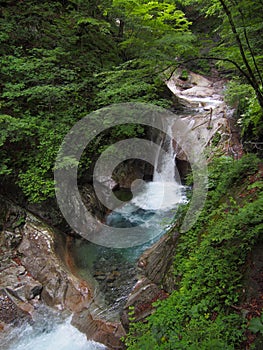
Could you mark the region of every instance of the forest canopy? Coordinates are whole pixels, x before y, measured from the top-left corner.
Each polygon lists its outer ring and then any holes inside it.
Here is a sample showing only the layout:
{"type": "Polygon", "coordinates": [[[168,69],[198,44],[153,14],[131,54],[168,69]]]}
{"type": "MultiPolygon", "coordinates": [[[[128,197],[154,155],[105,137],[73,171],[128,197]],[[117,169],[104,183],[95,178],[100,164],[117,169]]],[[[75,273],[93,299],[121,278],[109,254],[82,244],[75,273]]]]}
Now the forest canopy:
{"type": "MultiPolygon", "coordinates": [[[[0,0],[0,92],[0,192],[13,197],[18,196],[24,207],[28,208],[31,203],[50,203],[50,218],[55,205],[54,165],[61,143],[70,129],[85,116],[92,118],[100,113],[91,113],[103,107],[122,102],[144,102],[170,109],[175,107],[164,80],[178,69],[197,73],[227,82],[224,94],[226,103],[235,110],[234,122],[239,128],[244,154],[239,161],[227,156],[217,157],[210,162],[206,204],[193,227],[179,236],[173,265],[171,269],[173,285],[170,295],[154,304],[155,311],[143,322],[134,322],[134,309],[129,310],[129,332],[123,340],[129,350],[175,350],[217,350],[251,349],[258,334],[263,334],[263,317],[258,317],[260,302],[245,303],[244,277],[249,265],[253,265],[253,248],[262,246],[262,214],[263,209],[262,182],[262,160],[263,120],[263,0],[250,0],[65,0],[0,0]]],[[[102,151],[109,145],[123,139],[145,136],[144,126],[133,123],[110,127],[85,149],[80,162],[78,180],[92,182],[88,176],[102,151]]],[[[179,223],[187,209],[186,204],[179,209],[179,223]]],[[[178,237],[176,225],[168,234],[178,237]]],[[[193,185],[190,175],[187,181],[190,189],[193,185]]]]}
{"type": "MultiPolygon", "coordinates": [[[[137,101],[151,103],[169,108],[171,101],[165,93],[163,73],[181,66],[209,75],[213,66],[231,81],[226,96],[227,101],[237,109],[237,118],[242,127],[242,134],[245,141],[259,142],[263,134],[262,111],[263,103],[262,80],[262,43],[259,39],[262,34],[262,2],[258,0],[252,2],[220,0],[207,1],[191,0],[165,1],[121,0],[87,1],[83,0],[61,1],[17,1],[8,0],[0,2],[1,13],[0,17],[1,29],[0,40],[1,62],[1,108],[0,121],[2,130],[0,140],[1,153],[0,174],[2,183],[16,183],[30,201],[38,202],[54,196],[53,167],[59,146],[68,130],[80,119],[90,112],[113,103],[137,101]]],[[[90,164],[98,149],[91,146],[86,156],[86,167],[90,164]]]]}

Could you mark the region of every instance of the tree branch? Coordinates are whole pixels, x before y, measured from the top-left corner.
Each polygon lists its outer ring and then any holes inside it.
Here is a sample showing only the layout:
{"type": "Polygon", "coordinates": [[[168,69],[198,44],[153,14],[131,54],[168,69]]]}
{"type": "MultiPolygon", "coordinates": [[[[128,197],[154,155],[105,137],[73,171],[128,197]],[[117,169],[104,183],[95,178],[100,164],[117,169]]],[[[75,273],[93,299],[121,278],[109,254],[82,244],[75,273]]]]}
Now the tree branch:
{"type": "Polygon", "coordinates": [[[219,0],[226,14],[230,24],[232,31],[235,36],[236,41],[238,45],[241,56],[244,63],[246,67],[248,72],[247,76],[251,77],[250,78],[250,83],[253,87],[256,92],[256,93],[261,95],[262,102],[263,104],[263,97],[260,91],[260,88],[256,78],[252,70],[246,57],[246,56],[241,40],[237,31],[236,28],[231,12],[226,4],[224,0],[219,0]]]}
{"type": "Polygon", "coordinates": [[[243,26],[243,31],[246,43],[253,61],[254,66],[257,72],[261,84],[263,87],[263,81],[262,76],[256,61],[254,53],[249,40],[246,28],[244,12],[243,11],[241,7],[240,9],[238,2],[234,0],[233,1],[235,6],[237,6],[238,11],[240,14],[243,26]]]}
{"type": "Polygon", "coordinates": [[[242,69],[236,62],[230,59],[226,58],[217,57],[207,56],[203,56],[199,57],[193,58],[183,61],[182,63],[184,64],[195,60],[214,60],[219,61],[228,62],[234,65],[243,76],[247,79],[250,84],[252,84],[252,81],[250,77],[247,73],[247,72],[242,69]]]}

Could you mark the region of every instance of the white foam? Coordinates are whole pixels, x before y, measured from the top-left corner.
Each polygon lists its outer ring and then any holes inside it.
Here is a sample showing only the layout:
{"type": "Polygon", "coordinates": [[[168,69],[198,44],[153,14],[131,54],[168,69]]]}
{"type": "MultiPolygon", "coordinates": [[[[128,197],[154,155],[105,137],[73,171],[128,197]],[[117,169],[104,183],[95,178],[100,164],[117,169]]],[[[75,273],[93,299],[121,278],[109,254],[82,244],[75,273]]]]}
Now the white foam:
{"type": "Polygon", "coordinates": [[[133,198],[131,202],[138,207],[147,210],[160,210],[165,211],[174,208],[181,203],[185,203],[186,199],[183,195],[183,186],[178,184],[175,182],[159,182],[150,182],[145,185],[145,190],[138,194],[133,198]]]}
{"type": "Polygon", "coordinates": [[[100,350],[107,349],[101,344],[97,343],[93,341],[87,340],[86,336],[70,324],[72,318],[68,318],[64,323],[54,325],[54,328],[47,332],[46,333],[43,329],[43,333],[35,332],[32,326],[28,325],[19,335],[19,339],[12,344],[7,350],[72,350],[100,350]]]}

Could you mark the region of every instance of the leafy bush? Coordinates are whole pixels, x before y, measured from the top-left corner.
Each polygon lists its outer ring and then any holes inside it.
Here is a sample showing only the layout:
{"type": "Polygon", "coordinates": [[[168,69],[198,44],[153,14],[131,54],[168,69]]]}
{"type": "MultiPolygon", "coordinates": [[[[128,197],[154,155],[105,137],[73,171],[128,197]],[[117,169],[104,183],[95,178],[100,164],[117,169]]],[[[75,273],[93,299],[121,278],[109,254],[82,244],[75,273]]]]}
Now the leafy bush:
{"type": "Polygon", "coordinates": [[[263,112],[261,106],[260,106],[253,89],[250,85],[242,83],[237,80],[233,80],[228,83],[227,88],[225,92],[225,99],[228,104],[236,109],[237,118],[242,130],[242,136],[247,140],[258,140],[262,137],[263,133],[263,112]]]}

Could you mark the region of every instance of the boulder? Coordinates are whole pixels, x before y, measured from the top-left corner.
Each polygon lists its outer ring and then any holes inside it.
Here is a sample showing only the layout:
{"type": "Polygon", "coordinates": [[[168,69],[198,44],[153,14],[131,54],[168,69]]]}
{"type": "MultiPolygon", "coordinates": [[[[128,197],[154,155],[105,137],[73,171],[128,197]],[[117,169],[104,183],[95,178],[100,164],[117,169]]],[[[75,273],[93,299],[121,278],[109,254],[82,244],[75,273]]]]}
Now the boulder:
{"type": "Polygon", "coordinates": [[[22,254],[21,259],[22,263],[33,277],[41,283],[43,287],[41,294],[42,299],[47,305],[61,309],[67,308],[72,311],[80,310],[85,303],[85,302],[93,296],[90,288],[86,282],[80,280],[69,271],[57,254],[55,248],[55,232],[50,227],[45,226],[34,217],[32,215],[28,214],[23,231],[23,240],[19,247],[19,253],[22,254]]]}
{"type": "Polygon", "coordinates": [[[72,320],[72,325],[79,329],[82,332],[86,334],[88,338],[101,343],[105,345],[110,349],[124,349],[124,345],[121,340],[121,339],[126,333],[123,327],[119,321],[108,321],[101,316],[99,316],[97,311],[98,307],[94,303],[89,305],[89,308],[83,310],[79,312],[74,313],[72,320]]]}
{"type": "Polygon", "coordinates": [[[196,85],[200,87],[210,87],[212,84],[212,82],[208,79],[201,75],[191,72],[190,73],[188,79],[189,83],[192,85],[196,85]]]}

